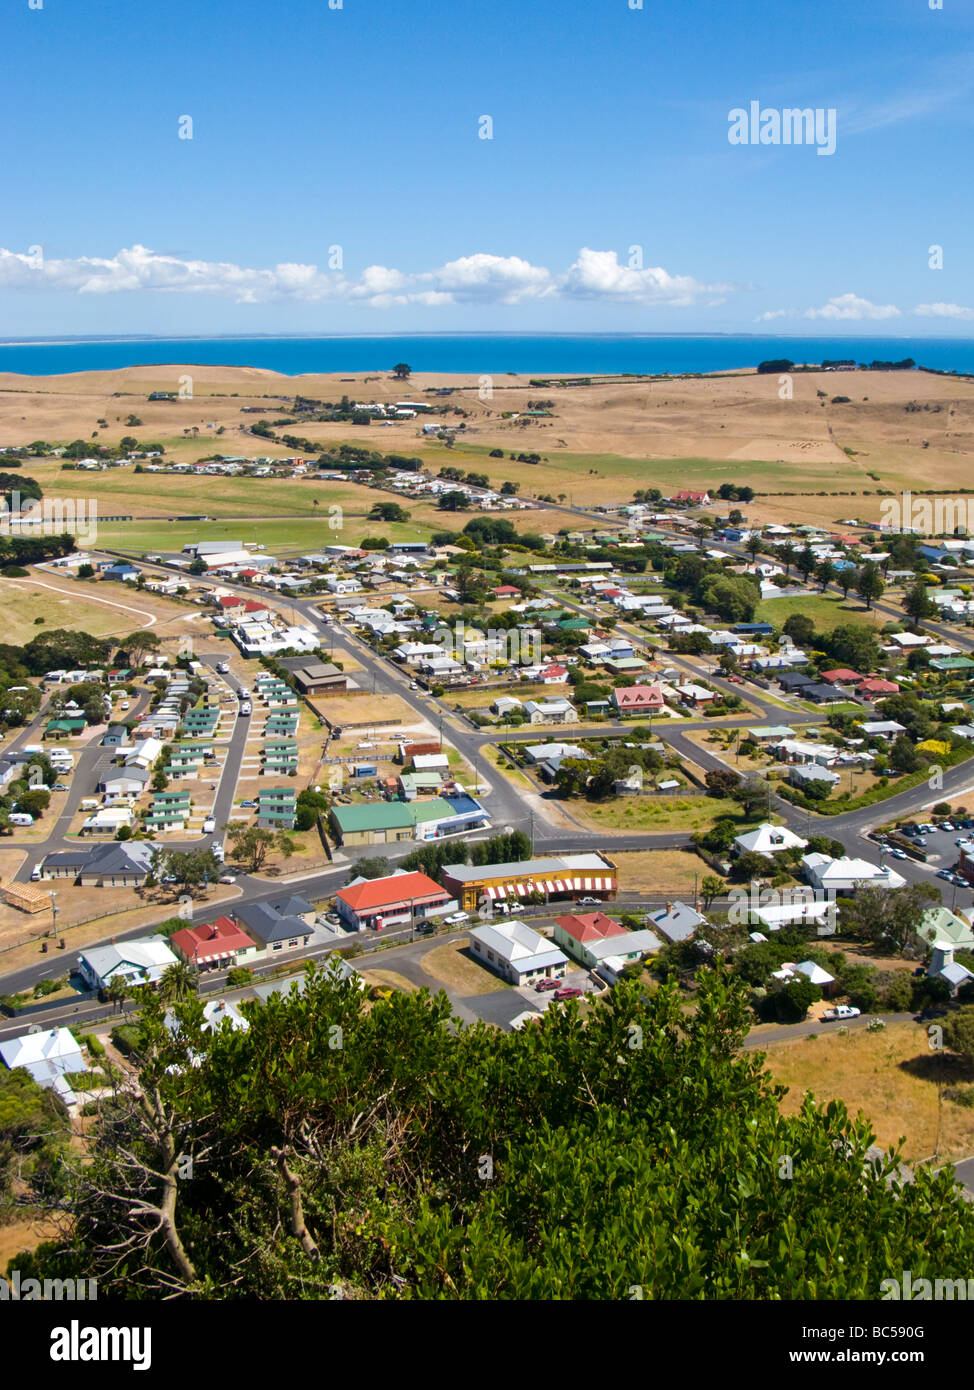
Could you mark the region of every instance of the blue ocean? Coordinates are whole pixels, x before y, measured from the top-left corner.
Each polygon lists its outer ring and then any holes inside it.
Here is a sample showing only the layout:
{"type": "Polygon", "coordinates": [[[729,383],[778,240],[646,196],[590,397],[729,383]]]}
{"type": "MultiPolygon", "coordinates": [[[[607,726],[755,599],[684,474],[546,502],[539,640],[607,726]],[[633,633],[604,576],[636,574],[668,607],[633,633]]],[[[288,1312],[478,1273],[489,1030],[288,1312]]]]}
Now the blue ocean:
{"type": "Polygon", "coordinates": [[[58,341],[0,341],[0,371],[44,376],[142,365],[177,364],[252,366],[285,374],[387,372],[396,362],[405,361],[417,372],[480,374],[616,374],[707,373],[753,367],[763,360],[785,357],[797,363],[852,359],[857,362],[914,360],[917,365],[951,372],[974,373],[974,339],[946,338],[811,337],[740,335],[564,335],[433,334],[410,336],[260,337],[120,338],[67,339],[58,341]]]}

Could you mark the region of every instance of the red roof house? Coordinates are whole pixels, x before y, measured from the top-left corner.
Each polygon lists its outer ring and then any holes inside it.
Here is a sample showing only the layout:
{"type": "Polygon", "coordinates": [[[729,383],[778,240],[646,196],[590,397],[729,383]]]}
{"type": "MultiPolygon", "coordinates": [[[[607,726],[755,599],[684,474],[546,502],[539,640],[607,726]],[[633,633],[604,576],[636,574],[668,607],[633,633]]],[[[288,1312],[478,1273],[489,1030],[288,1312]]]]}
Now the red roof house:
{"type": "Polygon", "coordinates": [[[601,941],[609,937],[628,934],[626,928],[603,912],[593,912],[585,914],[569,914],[555,919],[556,925],[566,934],[581,943],[601,941]]]}
{"type": "Polygon", "coordinates": [[[835,668],[830,670],[821,672],[820,680],[827,682],[854,686],[862,683],[864,677],[850,668],[835,668]]]}
{"type": "Polygon", "coordinates": [[[429,915],[431,911],[453,905],[452,895],[423,872],[399,873],[350,885],[335,894],[338,914],[358,929],[369,926],[380,930],[388,920],[403,920],[414,914],[418,922],[429,915]]]}
{"type": "Polygon", "coordinates": [[[567,668],[557,664],[553,663],[542,668],[538,675],[538,680],[545,684],[563,683],[567,680],[568,674],[567,668]]]}
{"type": "Polygon", "coordinates": [[[870,699],[899,693],[900,689],[899,685],[895,682],[872,676],[861,681],[858,687],[858,694],[870,699]]]}
{"type": "Polygon", "coordinates": [[[628,687],[621,687],[614,690],[612,697],[613,702],[620,713],[635,713],[639,712],[652,713],[663,711],[664,699],[661,687],[658,683],[648,684],[638,684],[628,687]]]}
{"type": "Polygon", "coordinates": [[[258,949],[256,942],[235,922],[225,915],[221,915],[213,922],[194,927],[188,926],[174,933],[170,940],[170,945],[174,952],[187,962],[202,969],[231,964],[251,952],[256,953],[258,949]]]}
{"type": "Polygon", "coordinates": [[[711,500],[708,493],[705,492],[682,490],[671,496],[668,500],[672,502],[679,502],[700,505],[708,505],[711,500]]]}

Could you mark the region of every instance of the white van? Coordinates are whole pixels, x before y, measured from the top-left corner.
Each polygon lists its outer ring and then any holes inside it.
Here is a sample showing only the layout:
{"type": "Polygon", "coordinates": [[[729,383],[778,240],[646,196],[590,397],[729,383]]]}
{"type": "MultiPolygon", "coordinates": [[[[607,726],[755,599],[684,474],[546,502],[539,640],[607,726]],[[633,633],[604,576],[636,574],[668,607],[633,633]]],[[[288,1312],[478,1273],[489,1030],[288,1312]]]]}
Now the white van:
{"type": "Polygon", "coordinates": [[[9,815],[9,823],[15,826],[24,827],[33,825],[34,819],[32,815],[24,812],[11,812],[9,815]]]}
{"type": "Polygon", "coordinates": [[[203,822],[203,833],[207,834],[215,832],[215,818],[209,817],[203,822]]]}

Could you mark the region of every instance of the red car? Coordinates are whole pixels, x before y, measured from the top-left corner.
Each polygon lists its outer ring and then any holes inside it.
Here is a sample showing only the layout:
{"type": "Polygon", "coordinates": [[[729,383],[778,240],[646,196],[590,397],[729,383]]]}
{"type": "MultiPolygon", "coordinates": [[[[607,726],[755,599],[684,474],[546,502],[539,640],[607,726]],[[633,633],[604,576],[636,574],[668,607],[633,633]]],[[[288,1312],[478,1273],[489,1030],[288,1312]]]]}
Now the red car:
{"type": "Polygon", "coordinates": [[[564,987],[556,990],[552,997],[556,1001],[561,1001],[582,996],[583,991],[575,987],[564,987]]]}
{"type": "Polygon", "coordinates": [[[545,978],[535,983],[535,988],[536,992],[544,992],[559,989],[562,983],[561,979],[555,978],[545,978]]]}
{"type": "Polygon", "coordinates": [[[732,683],[744,683],[742,676],[731,674],[726,677],[727,680],[732,683]]]}

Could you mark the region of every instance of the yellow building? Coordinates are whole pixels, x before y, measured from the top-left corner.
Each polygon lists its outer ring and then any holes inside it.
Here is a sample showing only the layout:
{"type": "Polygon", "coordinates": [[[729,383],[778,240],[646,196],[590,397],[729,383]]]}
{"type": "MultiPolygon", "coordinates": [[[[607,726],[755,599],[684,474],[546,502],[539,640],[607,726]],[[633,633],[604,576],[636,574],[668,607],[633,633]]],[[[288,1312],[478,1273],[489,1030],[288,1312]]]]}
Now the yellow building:
{"type": "Polygon", "coordinates": [[[444,885],[458,900],[465,911],[475,910],[485,902],[495,904],[539,897],[546,902],[553,899],[589,897],[598,902],[614,899],[617,892],[617,866],[601,853],[591,852],[559,857],[486,865],[451,865],[443,867],[444,885]]]}

